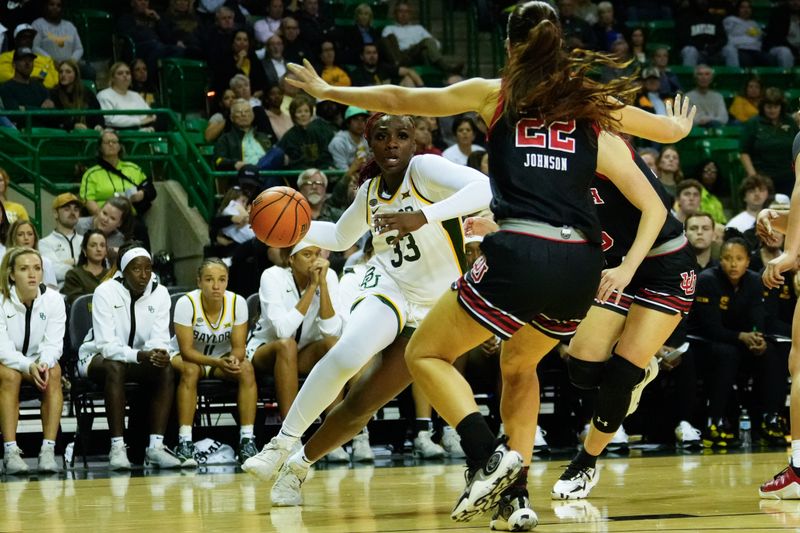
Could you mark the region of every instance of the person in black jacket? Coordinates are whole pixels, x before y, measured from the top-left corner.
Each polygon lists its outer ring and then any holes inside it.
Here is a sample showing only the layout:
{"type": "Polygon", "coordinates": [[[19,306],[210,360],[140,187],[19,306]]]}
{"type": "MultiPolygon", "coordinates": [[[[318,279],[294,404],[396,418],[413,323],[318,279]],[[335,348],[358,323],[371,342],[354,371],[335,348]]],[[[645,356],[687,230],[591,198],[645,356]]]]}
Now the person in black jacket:
{"type": "Polygon", "coordinates": [[[233,39],[228,49],[228,53],[218,58],[218,62],[213,64],[214,78],[214,86],[217,92],[222,92],[228,87],[231,79],[237,74],[243,74],[247,76],[253,91],[253,95],[258,98],[267,90],[267,77],[261,62],[256,56],[252,46],[253,41],[246,30],[238,30],[233,34],[233,39]]]}
{"type": "Polygon", "coordinates": [[[800,24],[800,0],[789,0],[785,4],[772,7],[770,17],[765,32],[763,48],[782,68],[791,68],[795,65],[796,59],[800,53],[800,43],[794,37],[790,42],[790,29],[792,25],[800,24]]]}
{"type": "Polygon", "coordinates": [[[691,349],[698,357],[698,363],[707,370],[704,378],[710,421],[704,439],[707,444],[727,448],[735,438],[724,419],[731,409],[732,393],[740,366],[745,360],[763,355],[768,347],[763,334],[765,325],[765,309],[762,284],[759,275],[747,269],[750,261],[748,245],[742,238],[734,237],[722,244],[720,265],[706,270],[698,276],[695,302],[689,316],[688,332],[700,341],[693,341],[691,349]]]}
{"type": "Polygon", "coordinates": [[[721,54],[722,47],[727,43],[727,37],[720,18],[710,12],[708,0],[696,0],[681,17],[682,22],[678,35],[678,44],[681,49],[681,54],[684,66],[695,66],[699,64],[724,64],[721,54]]]}

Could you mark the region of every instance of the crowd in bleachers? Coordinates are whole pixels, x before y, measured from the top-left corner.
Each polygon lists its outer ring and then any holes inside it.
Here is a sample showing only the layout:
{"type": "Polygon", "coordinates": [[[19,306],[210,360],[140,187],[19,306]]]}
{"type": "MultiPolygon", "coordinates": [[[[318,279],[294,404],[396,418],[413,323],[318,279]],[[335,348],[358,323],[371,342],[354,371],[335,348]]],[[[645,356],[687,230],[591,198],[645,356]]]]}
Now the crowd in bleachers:
{"type": "MultiPolygon", "coordinates": [[[[362,86],[392,83],[410,87],[461,82],[465,58],[444,55],[440,41],[414,19],[417,3],[337,0],[138,0],[108,6],[126,61],[102,61],[86,56],[82,42],[91,39],[91,25],[72,23],[97,5],[87,0],[0,1],[0,109],[143,110],[145,114],[36,117],[35,125],[66,130],[97,130],[96,164],[83,169],[77,191],[57,196],[51,207],[56,229],[40,240],[23,207],[5,198],[12,176],[0,168],[0,247],[39,250],[42,295],[60,292],[68,306],[102,286],[125,292],[134,316],[148,309],[137,299],[161,286],[157,275],[141,292],[134,289],[134,273],[120,267],[126,242],[136,240],[149,255],[149,233],[144,216],[157,197],[152,175],[128,158],[121,142],[125,130],[157,131],[165,125],[148,111],[165,103],[159,79],[164,61],[176,58],[203,61],[208,83],[197,96],[209,104],[197,127],[214,168],[237,172],[237,179],[218,182],[218,209],[209,222],[210,242],[204,255],[223,260],[211,270],[224,272],[224,292],[260,299],[259,344],[233,347],[234,358],[211,364],[207,353],[192,354],[186,329],[195,323],[183,317],[189,299],[175,305],[177,329],[171,345],[167,321],[151,339],[140,330],[119,341],[133,352],[116,360],[132,368],[144,362],[157,374],[167,412],[176,386],[181,431],[177,457],[160,453],[165,421],[153,423],[149,462],[174,467],[189,459],[196,380],[218,370],[218,377],[235,379],[251,395],[254,385],[241,372],[251,372],[253,380],[274,375],[279,411],[285,413],[296,393],[298,380],[325,352],[337,332],[318,304],[289,323],[274,310],[266,280],[288,276],[296,283],[298,301],[310,294],[304,286],[328,287],[336,316],[347,319],[334,274],[349,276],[369,257],[369,238],[341,254],[316,250],[317,257],[292,259],[294,252],[270,249],[256,239],[248,223],[248,204],[261,190],[276,185],[294,186],[310,203],[312,219],[335,222],[354,199],[359,172],[370,156],[363,134],[369,110],[316,101],[287,82],[287,63],[309,60],[329,84],[362,86]],[[304,320],[317,321],[318,336],[313,338],[304,320]],[[170,364],[167,356],[180,353],[184,361],[170,364]],[[315,282],[309,266],[302,261],[317,263],[315,282]],[[332,278],[330,284],[318,278],[322,270],[332,278]]],[[[780,442],[785,433],[788,324],[800,285],[790,273],[782,290],[765,291],[755,273],[780,250],[780,243],[763,241],[754,230],[757,214],[772,203],[787,204],[792,185],[791,143],[798,130],[794,64],[800,50],[800,1],[676,0],[672,2],[558,0],[566,46],[616,53],[626,64],[598,73],[600,79],[637,74],[643,86],[632,104],[653,113],[666,114],[665,101],[684,91],[698,108],[693,133],[675,147],[630,140],[676,201],[672,211],[683,223],[698,260],[697,304],[661,354],[664,372],[652,392],[680,399],[660,404],[680,444],[731,446],[740,407],[749,409],[765,442],[780,442]]],[[[437,154],[488,173],[487,126],[474,112],[455,117],[415,117],[417,154],[437,154]]],[[[429,406],[418,403],[414,449],[425,458],[460,452],[457,441],[432,442],[429,406]]],[[[126,467],[118,390],[106,385],[107,412],[112,433],[112,465],[126,467]]],[[[90,374],[92,356],[118,356],[98,347],[89,357],[81,377],[118,384],[127,377],[117,364],[90,374]]],[[[22,468],[9,423],[2,420],[8,471],[22,468]]],[[[501,26],[509,1],[488,1],[488,18],[501,26]]],[[[497,355],[499,343],[491,343],[465,358],[483,364],[497,355]]],[[[252,425],[243,422],[240,459],[252,454],[252,425]]],[[[13,293],[15,264],[4,264],[0,279],[13,293]]],[[[40,355],[28,344],[13,349],[34,363],[40,355]]],[[[0,128],[24,127],[24,119],[0,117],[0,128]]],[[[367,433],[360,436],[358,458],[369,458],[367,433]]],[[[153,259],[136,271],[150,280],[153,259]]],[[[0,347],[15,341],[0,328],[0,347]]],[[[133,376],[148,382],[154,375],[131,371],[133,376]]],[[[45,449],[44,469],[52,467],[45,449]]],[[[156,307],[168,304],[162,293],[156,307]]]]}

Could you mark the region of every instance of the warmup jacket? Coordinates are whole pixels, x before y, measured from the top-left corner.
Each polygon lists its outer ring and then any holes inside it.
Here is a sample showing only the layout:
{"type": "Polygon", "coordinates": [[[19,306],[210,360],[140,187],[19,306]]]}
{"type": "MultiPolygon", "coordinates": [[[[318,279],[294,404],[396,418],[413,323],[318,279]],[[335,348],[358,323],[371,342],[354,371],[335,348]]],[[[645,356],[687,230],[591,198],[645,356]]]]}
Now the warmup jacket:
{"type": "Polygon", "coordinates": [[[64,300],[58,292],[40,284],[39,293],[29,309],[19,299],[15,289],[12,284],[10,298],[0,298],[0,364],[27,374],[30,365],[37,361],[47,364],[50,368],[54,367],[62,355],[65,331],[66,315],[64,300]]]}
{"type": "Polygon", "coordinates": [[[119,273],[115,277],[100,284],[94,292],[92,307],[92,326],[79,350],[79,362],[81,367],[87,368],[90,360],[98,353],[106,359],[128,363],[137,363],[137,352],[159,348],[168,351],[170,340],[169,328],[171,300],[167,289],[159,283],[154,274],[141,297],[132,302],[130,291],[123,285],[123,275],[119,273]]]}

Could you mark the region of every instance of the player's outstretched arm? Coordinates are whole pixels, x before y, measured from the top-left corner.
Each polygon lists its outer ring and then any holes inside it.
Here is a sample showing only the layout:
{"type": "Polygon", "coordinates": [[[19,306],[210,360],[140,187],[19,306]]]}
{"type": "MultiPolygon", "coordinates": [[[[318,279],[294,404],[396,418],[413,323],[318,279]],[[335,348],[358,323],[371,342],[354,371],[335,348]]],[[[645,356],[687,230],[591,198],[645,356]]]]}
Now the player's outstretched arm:
{"type": "Polygon", "coordinates": [[[762,281],[767,288],[774,288],[780,286],[783,282],[783,273],[796,267],[798,255],[800,251],[800,209],[797,208],[800,204],[800,151],[798,147],[800,139],[800,133],[795,138],[795,158],[794,162],[795,176],[795,182],[790,203],[792,207],[789,211],[784,250],[778,257],[768,262],[762,275],[762,281]]]}
{"type": "Polygon", "coordinates": [[[352,247],[365,232],[369,230],[369,221],[367,213],[367,182],[361,186],[354,200],[336,223],[316,221],[312,221],[310,229],[303,240],[327,250],[336,251],[344,251],[352,247]]]}
{"type": "Polygon", "coordinates": [[[320,77],[308,61],[304,60],[304,65],[290,63],[288,67],[293,76],[286,79],[288,83],[305,91],[318,99],[331,100],[347,105],[352,105],[373,111],[380,111],[385,113],[433,116],[450,116],[472,111],[480,112],[482,116],[491,118],[499,89],[499,80],[489,80],[481,78],[473,78],[442,88],[408,88],[392,85],[383,85],[367,87],[339,87],[331,86],[320,77]]]}
{"type": "Polygon", "coordinates": [[[674,143],[686,137],[691,130],[696,112],[696,107],[690,104],[689,98],[684,95],[678,94],[673,100],[666,102],[667,116],[657,115],[629,105],[617,112],[622,131],[628,134],[661,143],[674,143]]]}

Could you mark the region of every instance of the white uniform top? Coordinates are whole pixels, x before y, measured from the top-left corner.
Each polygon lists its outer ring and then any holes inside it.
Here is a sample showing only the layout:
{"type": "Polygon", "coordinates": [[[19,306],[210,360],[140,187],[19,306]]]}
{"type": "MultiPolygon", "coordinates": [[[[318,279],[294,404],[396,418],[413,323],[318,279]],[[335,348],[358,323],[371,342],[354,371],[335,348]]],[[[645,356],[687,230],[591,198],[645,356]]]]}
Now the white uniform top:
{"type": "Polygon", "coordinates": [[[391,198],[382,193],[382,178],[378,176],[364,183],[360,188],[355,199],[336,224],[314,221],[304,240],[326,249],[342,251],[352,246],[365,231],[372,231],[375,254],[366,264],[377,266],[394,280],[410,302],[426,305],[434,303],[454,280],[459,278],[465,268],[463,235],[460,217],[486,209],[492,198],[488,177],[471,168],[455,164],[439,156],[429,154],[412,157],[402,183],[391,198]],[[378,234],[372,223],[372,216],[379,212],[415,211],[422,210],[428,223],[396,243],[394,237],[378,234]]]}
{"type": "MultiPolygon", "coordinates": [[[[193,328],[193,347],[203,355],[211,357],[218,357],[223,356],[231,352],[231,344],[230,339],[234,327],[248,322],[248,313],[246,300],[233,292],[225,291],[223,299],[222,309],[217,321],[213,322],[211,318],[207,316],[202,304],[201,293],[199,288],[184,295],[176,302],[173,321],[176,324],[193,328]]],[[[170,353],[176,354],[180,352],[177,336],[173,335],[170,345],[170,353]]]]}
{"type": "Polygon", "coordinates": [[[58,292],[42,284],[31,308],[27,308],[19,299],[15,287],[11,285],[10,298],[0,298],[0,362],[3,365],[26,374],[31,364],[37,361],[45,363],[52,369],[62,356],[66,317],[64,299],[58,292]]]}
{"type": "Polygon", "coordinates": [[[123,284],[122,274],[118,273],[115,277],[100,284],[93,293],[92,308],[92,327],[87,334],[79,350],[78,370],[84,377],[94,355],[100,354],[106,359],[128,363],[138,363],[137,356],[139,351],[158,349],[168,350],[170,338],[169,333],[169,322],[171,303],[170,295],[165,287],[161,285],[153,274],[143,294],[133,303],[130,292],[123,284]]]}
{"type": "Polygon", "coordinates": [[[41,255],[49,259],[52,263],[54,273],[59,286],[62,288],[66,274],[77,262],[81,252],[81,245],[84,237],[76,232],[70,237],[54,230],[53,232],[39,241],[38,246],[41,255]],[[66,262],[71,259],[72,265],[66,262]]]}
{"type": "Polygon", "coordinates": [[[319,319],[320,300],[318,288],[305,315],[301,314],[295,307],[302,297],[290,269],[278,266],[274,266],[265,270],[261,276],[259,292],[261,315],[248,343],[248,354],[252,354],[257,347],[263,344],[284,338],[296,338],[299,350],[309,344],[322,339],[323,335],[338,336],[341,332],[342,320],[338,312],[340,308],[338,301],[338,279],[334,271],[329,269],[326,277],[329,294],[335,312],[334,316],[327,319],[319,319]]]}

